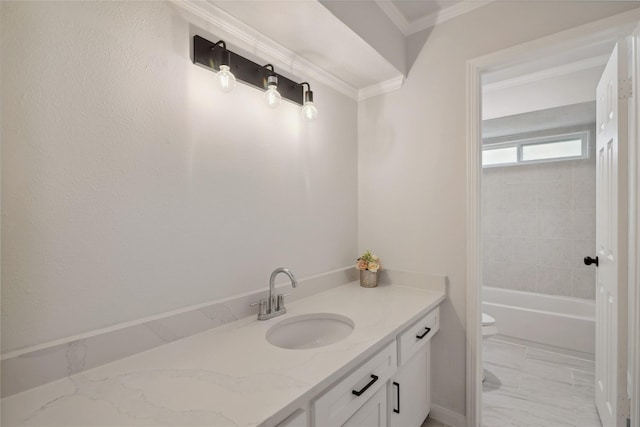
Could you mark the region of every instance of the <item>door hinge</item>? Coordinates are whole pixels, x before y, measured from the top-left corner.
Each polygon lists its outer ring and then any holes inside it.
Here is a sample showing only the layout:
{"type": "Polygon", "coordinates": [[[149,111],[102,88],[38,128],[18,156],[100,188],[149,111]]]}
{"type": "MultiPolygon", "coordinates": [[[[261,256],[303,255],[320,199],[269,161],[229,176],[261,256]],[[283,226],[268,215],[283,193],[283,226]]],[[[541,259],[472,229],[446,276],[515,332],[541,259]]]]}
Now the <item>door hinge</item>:
{"type": "Polygon", "coordinates": [[[619,99],[627,99],[633,96],[633,92],[632,81],[631,79],[620,79],[618,83],[619,87],[619,99]]]}

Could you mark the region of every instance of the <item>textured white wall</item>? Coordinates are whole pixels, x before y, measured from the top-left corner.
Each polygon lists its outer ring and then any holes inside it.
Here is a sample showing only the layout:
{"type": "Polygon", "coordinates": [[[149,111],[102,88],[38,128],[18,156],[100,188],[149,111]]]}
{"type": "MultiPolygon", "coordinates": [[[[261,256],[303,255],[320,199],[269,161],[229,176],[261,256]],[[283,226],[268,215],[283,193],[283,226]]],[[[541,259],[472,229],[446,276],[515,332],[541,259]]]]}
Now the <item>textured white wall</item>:
{"type": "Polygon", "coordinates": [[[267,286],[270,272],[283,264],[302,277],[350,265],[357,255],[357,185],[356,102],[312,81],[320,118],[311,124],[300,121],[296,105],[285,102],[276,110],[265,108],[261,92],[241,84],[230,96],[216,93],[213,73],[190,63],[189,25],[165,2],[3,2],[1,10],[2,198],[2,351],[16,349],[267,286]]]}
{"type": "Polygon", "coordinates": [[[466,148],[465,144],[466,60],[636,7],[639,3],[621,2],[524,2],[495,2],[436,27],[428,34],[417,34],[408,42],[414,47],[427,38],[404,85],[399,91],[362,101],[358,106],[359,249],[374,249],[385,264],[397,268],[449,275],[449,298],[442,306],[442,328],[433,341],[433,381],[434,403],[459,413],[465,413],[466,240],[465,221],[466,148]]]}

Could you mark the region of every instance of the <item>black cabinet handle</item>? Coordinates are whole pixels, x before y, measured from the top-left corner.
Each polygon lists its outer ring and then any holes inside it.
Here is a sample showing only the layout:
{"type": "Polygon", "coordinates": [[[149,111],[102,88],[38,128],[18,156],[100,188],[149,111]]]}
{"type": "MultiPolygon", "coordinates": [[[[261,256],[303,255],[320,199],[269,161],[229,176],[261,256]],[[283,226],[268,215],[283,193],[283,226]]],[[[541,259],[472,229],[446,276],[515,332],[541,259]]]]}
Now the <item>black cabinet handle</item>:
{"type": "Polygon", "coordinates": [[[598,264],[599,266],[599,260],[597,255],[594,259],[589,256],[586,257],[584,257],[584,264],[587,265],[595,264],[597,268],[598,264]]]}
{"type": "Polygon", "coordinates": [[[397,409],[393,409],[393,412],[399,414],[400,412],[400,387],[399,383],[395,382],[393,382],[393,385],[397,387],[397,409]]]}
{"type": "Polygon", "coordinates": [[[425,327],[425,331],[426,330],[423,334],[419,335],[416,335],[416,338],[419,339],[423,339],[431,330],[431,328],[427,327],[425,327]]]}
{"type": "Polygon", "coordinates": [[[378,376],[371,374],[371,378],[373,379],[360,390],[352,390],[352,394],[359,396],[363,394],[368,388],[376,382],[379,378],[378,376]]]}

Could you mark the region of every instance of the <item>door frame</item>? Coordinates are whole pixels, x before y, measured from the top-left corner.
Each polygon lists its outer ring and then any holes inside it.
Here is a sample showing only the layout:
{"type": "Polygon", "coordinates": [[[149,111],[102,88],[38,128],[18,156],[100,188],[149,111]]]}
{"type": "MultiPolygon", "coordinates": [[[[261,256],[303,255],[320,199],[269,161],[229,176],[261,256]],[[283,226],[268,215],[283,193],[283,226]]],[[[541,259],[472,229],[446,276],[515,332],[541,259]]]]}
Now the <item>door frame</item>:
{"type": "MultiPolygon", "coordinates": [[[[629,213],[630,224],[629,249],[630,247],[629,262],[630,269],[629,276],[629,335],[630,339],[629,346],[629,358],[631,365],[628,374],[628,393],[633,397],[630,410],[632,420],[640,420],[640,359],[640,319],[640,198],[637,194],[640,190],[640,124],[636,121],[629,133],[629,156],[631,160],[630,165],[635,163],[635,168],[629,168],[629,191],[633,196],[629,202],[631,209],[629,213]]],[[[637,86],[640,85],[640,25],[638,25],[633,35],[633,42],[631,48],[634,53],[632,69],[637,86]]],[[[640,113],[640,98],[637,88],[633,88],[632,101],[630,108],[630,115],[637,117],[640,113]]]]}
{"type": "MultiPolygon", "coordinates": [[[[599,20],[551,35],[466,61],[466,81],[467,178],[466,184],[467,200],[467,228],[466,232],[467,248],[467,283],[466,338],[467,342],[466,361],[466,427],[479,427],[481,413],[482,379],[481,297],[481,234],[480,230],[481,218],[481,133],[482,93],[481,78],[482,74],[545,56],[561,53],[566,50],[609,40],[614,41],[633,33],[640,20],[640,8],[599,20]]],[[[640,152],[630,160],[629,169],[630,176],[640,169],[640,152]]],[[[635,236],[629,236],[640,252],[640,236],[637,229],[634,229],[635,236]]],[[[634,401],[636,416],[640,415],[640,390],[634,401]]],[[[640,214],[638,200],[630,207],[636,212],[630,212],[630,216],[636,217],[640,214]]],[[[638,296],[633,316],[640,317],[640,296],[638,296]]],[[[640,339],[637,339],[634,348],[637,356],[640,356],[640,339]]],[[[636,271],[640,270],[640,254],[635,255],[636,271]]],[[[635,283],[640,287],[637,277],[635,283]]],[[[640,387],[636,382],[636,390],[640,387]]],[[[636,295],[640,293],[637,287],[636,295]]]]}

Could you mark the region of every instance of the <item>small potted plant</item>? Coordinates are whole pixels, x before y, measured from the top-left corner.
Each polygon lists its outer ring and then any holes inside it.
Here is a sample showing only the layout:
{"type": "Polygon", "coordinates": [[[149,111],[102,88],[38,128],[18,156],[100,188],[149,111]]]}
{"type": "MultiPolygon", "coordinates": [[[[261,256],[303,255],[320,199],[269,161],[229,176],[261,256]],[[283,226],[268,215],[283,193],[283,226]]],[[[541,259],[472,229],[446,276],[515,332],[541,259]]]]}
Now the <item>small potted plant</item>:
{"type": "Polygon", "coordinates": [[[382,268],[379,257],[369,251],[371,250],[366,250],[361,257],[357,259],[356,267],[360,272],[360,286],[370,288],[377,286],[377,272],[382,268]]]}

